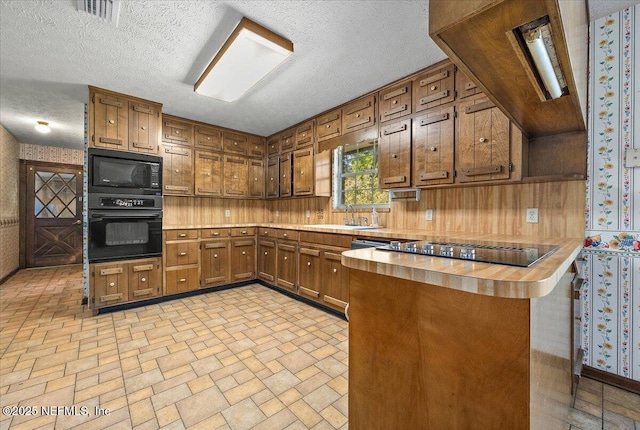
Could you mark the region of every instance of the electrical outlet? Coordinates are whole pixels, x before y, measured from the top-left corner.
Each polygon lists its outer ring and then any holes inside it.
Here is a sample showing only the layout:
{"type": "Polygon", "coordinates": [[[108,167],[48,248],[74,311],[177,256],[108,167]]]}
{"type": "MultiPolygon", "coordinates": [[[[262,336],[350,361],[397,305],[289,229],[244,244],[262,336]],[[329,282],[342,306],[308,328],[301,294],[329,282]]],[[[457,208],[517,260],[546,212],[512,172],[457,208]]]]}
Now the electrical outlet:
{"type": "Polygon", "coordinates": [[[275,216],[278,217],[279,217],[279,210],[276,210],[275,212],[275,216]]]}
{"type": "Polygon", "coordinates": [[[529,223],[538,223],[538,208],[527,208],[526,211],[526,222],[529,223]]]}
{"type": "Polygon", "coordinates": [[[231,215],[231,213],[229,209],[226,209],[225,212],[225,217],[229,218],[231,215]]]}
{"type": "Polygon", "coordinates": [[[305,212],[305,216],[306,218],[310,218],[310,210],[306,210],[305,212]]]}
{"type": "Polygon", "coordinates": [[[430,221],[434,220],[433,219],[433,209],[426,209],[425,214],[425,220],[430,221]]]}
{"type": "Polygon", "coordinates": [[[624,166],[627,168],[640,167],[640,148],[627,148],[625,152],[625,161],[624,166]]]}

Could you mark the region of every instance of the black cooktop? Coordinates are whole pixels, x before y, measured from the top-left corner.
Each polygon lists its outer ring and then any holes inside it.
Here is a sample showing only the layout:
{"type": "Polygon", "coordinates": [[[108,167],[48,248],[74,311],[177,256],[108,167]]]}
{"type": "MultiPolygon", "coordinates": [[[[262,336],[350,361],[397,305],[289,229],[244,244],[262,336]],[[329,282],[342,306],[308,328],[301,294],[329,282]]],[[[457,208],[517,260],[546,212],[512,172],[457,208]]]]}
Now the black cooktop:
{"type": "Polygon", "coordinates": [[[546,245],[535,245],[523,243],[492,242],[486,241],[465,241],[451,242],[422,240],[405,242],[392,241],[390,245],[380,247],[376,249],[394,252],[400,252],[420,255],[441,257],[523,267],[529,267],[558,250],[560,246],[546,245]]]}

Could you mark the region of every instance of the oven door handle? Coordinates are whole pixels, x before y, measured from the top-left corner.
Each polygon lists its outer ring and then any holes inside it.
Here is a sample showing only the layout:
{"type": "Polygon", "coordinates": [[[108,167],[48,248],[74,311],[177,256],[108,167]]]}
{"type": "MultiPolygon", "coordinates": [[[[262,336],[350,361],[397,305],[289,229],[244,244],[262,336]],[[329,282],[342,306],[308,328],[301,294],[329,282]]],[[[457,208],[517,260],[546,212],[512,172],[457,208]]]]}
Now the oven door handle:
{"type": "Polygon", "coordinates": [[[155,211],[151,213],[137,211],[133,212],[125,211],[97,211],[93,210],[95,211],[90,211],[90,218],[95,221],[102,219],[126,218],[145,219],[157,219],[162,217],[162,211],[155,211]]]}

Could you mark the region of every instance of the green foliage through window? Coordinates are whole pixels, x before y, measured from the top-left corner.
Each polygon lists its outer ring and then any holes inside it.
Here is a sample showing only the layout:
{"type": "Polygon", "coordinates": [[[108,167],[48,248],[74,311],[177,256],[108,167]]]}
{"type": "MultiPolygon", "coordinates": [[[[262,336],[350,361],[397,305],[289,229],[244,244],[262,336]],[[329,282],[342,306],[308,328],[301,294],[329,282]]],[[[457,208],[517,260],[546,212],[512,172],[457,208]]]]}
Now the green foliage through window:
{"type": "Polygon", "coordinates": [[[387,191],[378,189],[378,161],[377,157],[378,147],[376,138],[340,147],[334,150],[334,180],[333,195],[335,208],[343,208],[350,204],[356,207],[389,207],[389,196],[387,191]]]}

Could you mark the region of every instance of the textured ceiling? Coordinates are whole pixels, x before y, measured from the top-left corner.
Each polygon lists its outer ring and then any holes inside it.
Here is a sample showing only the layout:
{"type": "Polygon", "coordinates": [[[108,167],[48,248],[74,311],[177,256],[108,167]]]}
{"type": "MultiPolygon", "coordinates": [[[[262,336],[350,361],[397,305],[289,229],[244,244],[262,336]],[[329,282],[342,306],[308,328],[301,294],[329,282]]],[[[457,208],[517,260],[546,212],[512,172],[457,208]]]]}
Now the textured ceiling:
{"type": "MultiPolygon", "coordinates": [[[[21,142],[77,148],[82,148],[84,135],[83,106],[88,100],[87,84],[163,103],[163,112],[262,135],[268,135],[445,58],[428,36],[428,1],[202,1],[122,0],[118,27],[76,10],[76,0],[0,0],[0,123],[21,142]],[[243,15],[293,41],[296,51],[274,72],[261,81],[237,102],[227,103],[200,96],[193,92],[193,85],[243,15]],[[53,131],[47,136],[33,130],[36,120],[49,121],[53,131]]],[[[619,10],[629,2],[623,0],[590,0],[590,4],[619,10]]]]}

